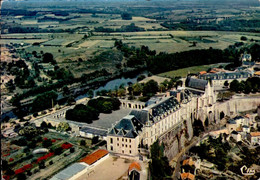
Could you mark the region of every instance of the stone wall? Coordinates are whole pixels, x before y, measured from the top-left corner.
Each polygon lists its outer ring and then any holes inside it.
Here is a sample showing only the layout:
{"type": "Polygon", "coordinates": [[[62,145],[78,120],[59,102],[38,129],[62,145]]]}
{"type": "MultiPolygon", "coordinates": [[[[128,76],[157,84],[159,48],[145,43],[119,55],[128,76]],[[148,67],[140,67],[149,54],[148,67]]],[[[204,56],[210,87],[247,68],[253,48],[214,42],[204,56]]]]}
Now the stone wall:
{"type": "Polygon", "coordinates": [[[242,112],[252,110],[257,108],[260,104],[260,98],[258,97],[235,97],[230,100],[225,102],[216,104],[216,108],[219,112],[219,113],[223,111],[225,114],[226,115],[231,116],[231,117],[235,116],[240,112],[242,112]]]}
{"type": "MultiPolygon", "coordinates": [[[[192,125],[193,119],[189,118],[183,121],[186,122],[182,125],[178,127],[174,128],[159,138],[159,142],[161,143],[163,142],[165,147],[164,152],[165,156],[170,160],[179,153],[181,149],[185,146],[186,142],[190,141],[192,139],[193,135],[193,129],[192,125]]],[[[260,104],[260,98],[258,97],[251,98],[247,97],[235,97],[230,100],[225,102],[220,103],[216,103],[214,107],[210,109],[204,109],[205,113],[205,115],[210,116],[210,122],[215,121],[215,123],[218,123],[220,119],[219,120],[219,115],[222,110],[226,115],[233,116],[231,117],[236,116],[239,112],[248,111],[254,109],[256,109],[260,104]],[[212,114],[208,114],[208,112],[212,112],[212,114]]]]}

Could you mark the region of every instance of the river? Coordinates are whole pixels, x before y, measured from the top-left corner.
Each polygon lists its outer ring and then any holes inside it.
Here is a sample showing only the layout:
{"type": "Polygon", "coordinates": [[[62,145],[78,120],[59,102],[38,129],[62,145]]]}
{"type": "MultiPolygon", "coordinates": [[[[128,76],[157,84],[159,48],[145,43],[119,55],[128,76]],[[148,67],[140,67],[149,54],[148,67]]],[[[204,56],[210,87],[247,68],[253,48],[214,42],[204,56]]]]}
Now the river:
{"type": "MultiPolygon", "coordinates": [[[[96,96],[97,92],[103,90],[113,90],[120,87],[120,85],[128,86],[128,83],[132,83],[133,84],[137,82],[137,80],[138,76],[143,75],[145,75],[147,78],[148,73],[145,71],[143,72],[141,72],[141,73],[134,77],[123,77],[115,79],[108,81],[105,85],[98,88],[94,90],[94,96],[96,96]]],[[[84,94],[79,96],[74,100],[77,100],[87,97],[87,94],[84,94]]]]}

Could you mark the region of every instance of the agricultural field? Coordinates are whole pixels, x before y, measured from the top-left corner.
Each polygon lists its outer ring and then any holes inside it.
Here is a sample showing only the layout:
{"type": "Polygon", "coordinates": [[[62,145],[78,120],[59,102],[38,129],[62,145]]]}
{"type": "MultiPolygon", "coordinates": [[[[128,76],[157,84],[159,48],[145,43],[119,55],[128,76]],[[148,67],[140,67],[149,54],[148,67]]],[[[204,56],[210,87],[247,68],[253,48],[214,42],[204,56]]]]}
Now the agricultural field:
{"type": "Polygon", "coordinates": [[[210,68],[216,68],[220,66],[224,66],[228,64],[226,63],[219,63],[217,64],[206,65],[198,66],[191,66],[193,67],[184,68],[176,70],[163,73],[159,74],[158,75],[158,76],[172,78],[179,76],[183,78],[187,77],[188,74],[195,74],[201,71],[206,71],[210,68]]]}

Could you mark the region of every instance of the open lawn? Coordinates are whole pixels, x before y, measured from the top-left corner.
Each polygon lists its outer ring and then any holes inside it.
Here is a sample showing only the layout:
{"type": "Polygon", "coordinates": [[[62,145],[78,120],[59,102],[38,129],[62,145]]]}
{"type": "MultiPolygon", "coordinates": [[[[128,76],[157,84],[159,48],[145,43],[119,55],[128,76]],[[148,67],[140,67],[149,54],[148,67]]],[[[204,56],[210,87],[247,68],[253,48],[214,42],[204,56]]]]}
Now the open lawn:
{"type": "Polygon", "coordinates": [[[224,66],[228,63],[217,63],[219,64],[204,65],[200,66],[196,66],[180,69],[176,70],[163,73],[157,75],[159,76],[172,78],[177,77],[177,76],[186,77],[188,73],[197,73],[201,71],[206,71],[210,68],[219,67],[220,65],[224,66]]]}

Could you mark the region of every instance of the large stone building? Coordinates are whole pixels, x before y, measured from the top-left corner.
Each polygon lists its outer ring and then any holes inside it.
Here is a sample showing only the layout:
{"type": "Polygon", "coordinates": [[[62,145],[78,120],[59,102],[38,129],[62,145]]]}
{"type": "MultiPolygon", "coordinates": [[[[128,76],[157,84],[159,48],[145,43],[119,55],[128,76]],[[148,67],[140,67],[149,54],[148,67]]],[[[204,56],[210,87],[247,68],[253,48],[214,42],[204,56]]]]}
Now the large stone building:
{"type": "Polygon", "coordinates": [[[249,71],[241,70],[243,71],[226,72],[222,72],[206,73],[200,74],[199,77],[201,79],[208,80],[206,79],[211,79],[213,85],[216,86],[224,86],[224,83],[227,81],[229,83],[236,79],[236,80],[240,81],[244,80],[244,81],[248,78],[253,76],[253,73],[249,71]]]}
{"type": "Polygon", "coordinates": [[[129,115],[117,122],[109,131],[107,137],[107,147],[110,152],[126,155],[137,156],[139,153],[141,148],[148,148],[157,140],[175,130],[182,131],[185,136],[180,136],[180,147],[183,147],[186,140],[190,140],[193,135],[192,123],[194,118],[199,119],[204,123],[205,119],[211,121],[215,120],[214,115],[214,106],[216,101],[216,97],[212,86],[208,81],[199,79],[188,78],[187,78],[185,83],[186,87],[171,92],[165,97],[160,97],[157,101],[140,110],[132,110],[129,115]]]}

